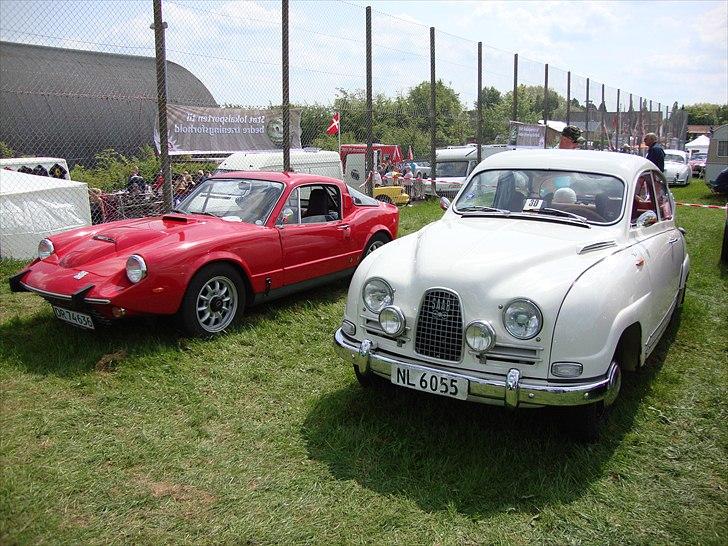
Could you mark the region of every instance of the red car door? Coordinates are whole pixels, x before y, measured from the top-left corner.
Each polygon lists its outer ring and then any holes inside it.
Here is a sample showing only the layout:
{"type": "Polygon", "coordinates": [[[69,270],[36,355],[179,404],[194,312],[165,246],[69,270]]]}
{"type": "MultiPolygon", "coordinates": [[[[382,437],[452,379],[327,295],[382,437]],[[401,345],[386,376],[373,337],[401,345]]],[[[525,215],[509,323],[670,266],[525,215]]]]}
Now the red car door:
{"type": "Polygon", "coordinates": [[[357,265],[348,263],[353,246],[350,226],[342,219],[343,211],[341,190],[337,185],[323,183],[302,185],[292,191],[280,216],[286,220],[278,223],[281,237],[284,273],[284,284],[288,285],[338,272],[357,265]]]}

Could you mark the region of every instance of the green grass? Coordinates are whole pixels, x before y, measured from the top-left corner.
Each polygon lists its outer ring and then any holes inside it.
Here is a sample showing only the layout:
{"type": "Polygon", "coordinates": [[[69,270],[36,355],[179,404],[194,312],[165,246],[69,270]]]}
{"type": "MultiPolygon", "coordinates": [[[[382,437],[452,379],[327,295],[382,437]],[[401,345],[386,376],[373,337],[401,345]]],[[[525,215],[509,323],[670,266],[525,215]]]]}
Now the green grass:
{"type": "MultiPolygon", "coordinates": [[[[384,543],[494,544],[569,543],[683,543],[724,544],[728,542],[728,432],[725,400],[728,384],[728,272],[717,264],[725,214],[719,210],[680,208],[677,219],[686,229],[693,270],[680,323],[660,344],[647,371],[626,377],[622,394],[601,443],[578,444],[559,433],[556,413],[541,410],[513,412],[390,388],[361,390],[348,366],[333,355],[332,334],[340,322],[347,293],[343,282],[252,310],[232,332],[213,341],[186,340],[165,320],[122,323],[112,329],[87,334],[55,321],[47,304],[32,294],[9,294],[6,278],[22,264],[0,261],[0,543],[77,542],[384,543]]],[[[402,232],[410,232],[441,215],[435,201],[402,209],[402,232]]],[[[690,186],[673,190],[678,201],[719,203],[698,180],[690,186]]]]}

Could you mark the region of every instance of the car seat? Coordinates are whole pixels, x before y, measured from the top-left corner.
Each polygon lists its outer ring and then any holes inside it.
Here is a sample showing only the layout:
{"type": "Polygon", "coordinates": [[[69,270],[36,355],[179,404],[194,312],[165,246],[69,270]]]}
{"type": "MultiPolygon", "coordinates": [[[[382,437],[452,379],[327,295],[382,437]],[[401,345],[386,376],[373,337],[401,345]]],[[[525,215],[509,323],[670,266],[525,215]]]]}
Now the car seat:
{"type": "Polygon", "coordinates": [[[308,203],[308,207],[306,211],[302,216],[303,218],[326,215],[328,211],[328,195],[325,189],[321,188],[316,188],[311,191],[308,203]]]}

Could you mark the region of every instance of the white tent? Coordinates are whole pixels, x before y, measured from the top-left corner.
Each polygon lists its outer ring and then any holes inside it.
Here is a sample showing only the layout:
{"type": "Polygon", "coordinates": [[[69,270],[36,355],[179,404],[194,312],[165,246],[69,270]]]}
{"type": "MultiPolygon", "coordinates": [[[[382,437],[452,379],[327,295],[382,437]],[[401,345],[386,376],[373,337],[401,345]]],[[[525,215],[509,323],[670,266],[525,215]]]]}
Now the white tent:
{"type": "Polygon", "coordinates": [[[38,242],[43,238],[73,228],[91,225],[90,203],[87,184],[68,180],[33,175],[0,168],[0,258],[31,259],[36,255],[38,242]]]}
{"type": "Polygon", "coordinates": [[[695,153],[693,152],[707,153],[709,146],[710,142],[710,138],[704,135],[700,135],[695,139],[685,144],[685,150],[690,154],[695,153]]]}

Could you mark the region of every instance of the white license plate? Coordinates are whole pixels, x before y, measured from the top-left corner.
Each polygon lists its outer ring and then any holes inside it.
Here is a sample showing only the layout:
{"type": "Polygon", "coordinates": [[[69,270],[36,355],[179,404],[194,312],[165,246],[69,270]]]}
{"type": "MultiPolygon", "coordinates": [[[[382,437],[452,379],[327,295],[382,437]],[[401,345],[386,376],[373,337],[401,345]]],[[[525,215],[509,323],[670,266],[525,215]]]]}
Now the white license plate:
{"type": "Polygon", "coordinates": [[[89,329],[95,329],[91,316],[55,306],[52,306],[55,316],[59,319],[79,327],[89,329]]]}
{"type": "Polygon", "coordinates": [[[393,384],[420,391],[446,396],[463,400],[467,398],[469,385],[468,380],[441,373],[426,372],[406,367],[393,365],[391,369],[391,375],[390,379],[393,384]]]}

